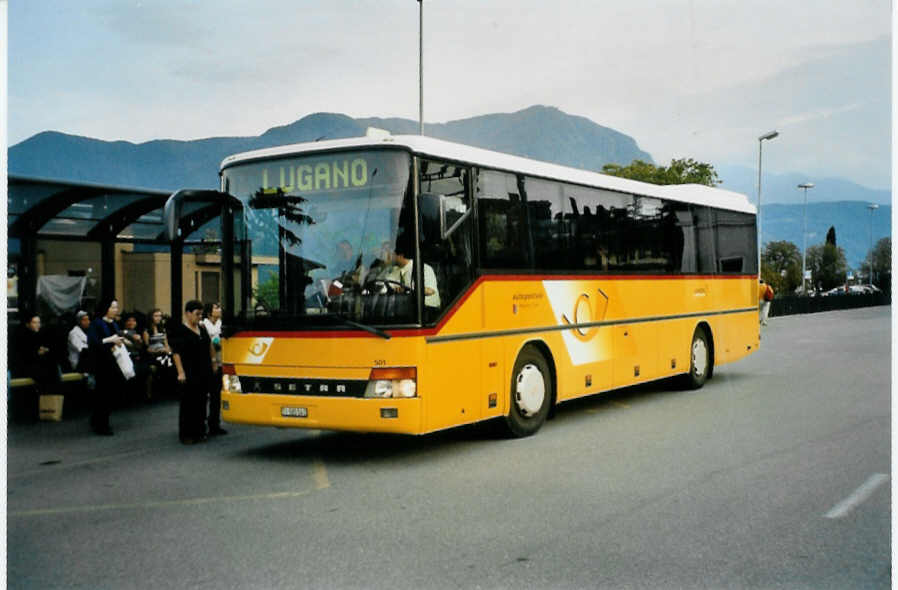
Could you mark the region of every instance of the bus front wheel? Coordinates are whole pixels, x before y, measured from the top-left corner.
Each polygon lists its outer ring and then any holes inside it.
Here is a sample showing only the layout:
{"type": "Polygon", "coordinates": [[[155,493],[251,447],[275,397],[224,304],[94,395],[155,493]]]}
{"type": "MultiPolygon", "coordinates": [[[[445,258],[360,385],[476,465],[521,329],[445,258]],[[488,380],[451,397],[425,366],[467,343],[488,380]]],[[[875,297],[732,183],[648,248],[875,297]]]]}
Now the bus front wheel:
{"type": "Polygon", "coordinates": [[[690,349],[690,371],[685,377],[685,383],[688,388],[693,389],[701,388],[709,377],[711,370],[711,350],[709,345],[707,333],[702,327],[697,327],[694,333],[690,349]]]}
{"type": "Polygon", "coordinates": [[[534,347],[526,346],[520,353],[515,363],[512,375],[509,411],[505,418],[505,423],[508,433],[515,437],[525,437],[536,433],[547,419],[553,397],[553,383],[550,369],[543,355],[534,347]]]}

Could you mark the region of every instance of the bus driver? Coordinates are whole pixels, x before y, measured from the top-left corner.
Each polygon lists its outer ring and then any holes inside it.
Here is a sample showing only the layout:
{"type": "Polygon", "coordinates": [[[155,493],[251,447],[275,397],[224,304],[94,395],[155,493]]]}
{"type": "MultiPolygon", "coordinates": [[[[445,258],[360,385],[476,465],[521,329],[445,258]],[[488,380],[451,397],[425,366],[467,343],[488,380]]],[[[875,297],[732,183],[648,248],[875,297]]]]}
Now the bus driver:
{"type": "MultiPolygon", "coordinates": [[[[397,245],[394,255],[394,260],[398,268],[388,279],[393,280],[403,286],[414,290],[413,259],[408,257],[410,248],[401,245],[397,245]]],[[[424,262],[424,303],[426,308],[435,309],[439,309],[441,304],[440,299],[435,272],[431,266],[424,262]]],[[[393,287],[398,291],[398,287],[393,287]]]]}

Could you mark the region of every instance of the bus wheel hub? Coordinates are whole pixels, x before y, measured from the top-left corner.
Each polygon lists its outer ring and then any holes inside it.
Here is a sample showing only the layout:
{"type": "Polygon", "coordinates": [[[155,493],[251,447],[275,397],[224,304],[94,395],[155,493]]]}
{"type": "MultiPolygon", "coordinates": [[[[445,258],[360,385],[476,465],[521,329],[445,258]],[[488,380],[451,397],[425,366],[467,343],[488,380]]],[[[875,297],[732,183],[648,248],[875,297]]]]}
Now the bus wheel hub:
{"type": "Polygon", "coordinates": [[[515,401],[519,410],[523,416],[528,417],[532,416],[538,413],[543,404],[545,396],[545,382],[542,374],[536,366],[532,364],[527,364],[522,368],[517,377],[516,382],[515,401]]]}
{"type": "Polygon", "coordinates": [[[705,372],[707,368],[707,361],[708,359],[707,348],[703,339],[698,338],[693,342],[692,351],[692,359],[695,375],[701,377],[705,372]]]}

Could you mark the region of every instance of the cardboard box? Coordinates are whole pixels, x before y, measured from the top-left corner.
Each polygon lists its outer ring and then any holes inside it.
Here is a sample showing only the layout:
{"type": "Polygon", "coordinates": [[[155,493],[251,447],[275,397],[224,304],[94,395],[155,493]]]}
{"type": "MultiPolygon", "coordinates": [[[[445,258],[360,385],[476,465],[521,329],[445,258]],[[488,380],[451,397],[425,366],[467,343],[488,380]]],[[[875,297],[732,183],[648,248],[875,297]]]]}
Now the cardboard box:
{"type": "Polygon", "coordinates": [[[62,415],[64,396],[60,395],[40,395],[39,402],[39,419],[45,421],[61,421],[62,415]]]}

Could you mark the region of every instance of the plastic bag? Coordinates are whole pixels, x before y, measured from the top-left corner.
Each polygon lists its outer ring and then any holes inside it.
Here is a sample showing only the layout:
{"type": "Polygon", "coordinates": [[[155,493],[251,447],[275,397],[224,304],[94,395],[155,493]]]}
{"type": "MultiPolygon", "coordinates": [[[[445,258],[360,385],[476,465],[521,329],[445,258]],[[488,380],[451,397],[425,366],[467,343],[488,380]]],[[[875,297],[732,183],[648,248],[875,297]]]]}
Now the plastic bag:
{"type": "Polygon", "coordinates": [[[113,355],[120,370],[124,378],[127,380],[134,378],[136,374],[132,360],[124,345],[117,345],[113,347],[113,355]]]}

